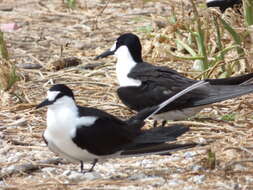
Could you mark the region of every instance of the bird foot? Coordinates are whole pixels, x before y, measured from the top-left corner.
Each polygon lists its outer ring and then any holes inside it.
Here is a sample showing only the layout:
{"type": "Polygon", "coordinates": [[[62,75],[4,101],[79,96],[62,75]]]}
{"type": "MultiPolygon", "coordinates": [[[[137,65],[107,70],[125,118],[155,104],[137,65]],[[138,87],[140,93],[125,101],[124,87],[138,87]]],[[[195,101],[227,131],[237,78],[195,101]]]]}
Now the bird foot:
{"type": "Polygon", "coordinates": [[[92,163],[92,165],[90,169],[86,170],[83,169],[83,161],[80,161],[80,162],[81,166],[80,164],[81,173],[85,174],[86,173],[92,172],[95,166],[98,161],[98,159],[94,159],[92,163]]]}
{"type": "Polygon", "coordinates": [[[153,124],[153,126],[154,128],[159,127],[165,127],[165,126],[167,122],[167,120],[163,120],[161,125],[158,125],[158,121],[156,119],[153,124]]]}

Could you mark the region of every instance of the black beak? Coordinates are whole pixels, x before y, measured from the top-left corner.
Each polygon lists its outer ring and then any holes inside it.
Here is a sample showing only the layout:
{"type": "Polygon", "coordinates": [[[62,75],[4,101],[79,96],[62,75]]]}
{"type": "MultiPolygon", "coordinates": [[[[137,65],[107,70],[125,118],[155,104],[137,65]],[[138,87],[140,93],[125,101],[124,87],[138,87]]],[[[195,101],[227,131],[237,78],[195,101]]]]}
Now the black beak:
{"type": "Polygon", "coordinates": [[[114,54],[115,51],[111,51],[110,49],[101,54],[96,57],[95,60],[109,56],[114,54]]]}
{"type": "Polygon", "coordinates": [[[38,105],[37,104],[36,109],[46,106],[47,106],[53,103],[53,102],[48,100],[47,98],[46,100],[45,100],[38,105]]]}

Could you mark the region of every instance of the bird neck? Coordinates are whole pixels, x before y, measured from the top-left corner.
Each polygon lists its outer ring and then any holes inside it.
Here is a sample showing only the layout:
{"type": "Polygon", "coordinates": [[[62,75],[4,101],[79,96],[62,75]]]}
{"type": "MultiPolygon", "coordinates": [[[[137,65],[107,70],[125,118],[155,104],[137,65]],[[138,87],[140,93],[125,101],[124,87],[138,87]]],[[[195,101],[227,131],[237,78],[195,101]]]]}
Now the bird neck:
{"type": "Polygon", "coordinates": [[[115,54],[116,58],[117,56],[116,70],[117,78],[120,85],[121,86],[137,86],[141,85],[141,82],[137,80],[130,78],[128,75],[131,71],[138,63],[133,58],[129,50],[126,46],[122,46],[118,48],[115,54]]]}
{"type": "Polygon", "coordinates": [[[48,106],[47,117],[47,129],[51,131],[56,133],[64,130],[69,131],[70,131],[75,127],[75,123],[78,116],[78,108],[73,99],[69,97],[63,97],[55,102],[53,105],[48,106]]]}

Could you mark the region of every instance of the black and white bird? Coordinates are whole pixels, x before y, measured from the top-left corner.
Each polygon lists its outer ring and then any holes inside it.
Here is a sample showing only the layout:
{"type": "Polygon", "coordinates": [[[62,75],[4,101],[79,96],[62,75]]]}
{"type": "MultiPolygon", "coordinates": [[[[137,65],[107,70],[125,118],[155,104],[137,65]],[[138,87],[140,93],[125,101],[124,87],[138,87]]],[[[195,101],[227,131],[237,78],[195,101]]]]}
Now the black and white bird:
{"type": "Polygon", "coordinates": [[[175,141],[177,137],[189,130],[189,128],[184,126],[174,126],[167,128],[157,128],[149,130],[141,130],[144,124],[144,120],[160,109],[185,93],[199,87],[207,84],[207,82],[201,81],[182,91],[173,97],[159,105],[148,108],[145,109],[129,119],[124,121],[101,110],[85,107],[81,107],[76,104],[72,90],[63,84],[58,84],[51,87],[47,93],[47,99],[38,105],[37,108],[48,106],[47,115],[47,127],[43,135],[43,137],[50,150],[71,161],[76,161],[81,163],[81,170],[83,173],[83,161],[94,161],[89,171],[92,171],[96,163],[100,159],[104,159],[114,157],[119,157],[140,155],[147,154],[157,154],[168,153],[180,149],[189,148],[195,146],[195,143],[181,144],[167,144],[168,141],[175,141]]]}
{"type": "Polygon", "coordinates": [[[236,5],[240,5],[242,4],[242,0],[206,0],[206,3],[207,7],[220,7],[218,8],[222,11],[220,12],[224,12],[227,8],[232,8],[236,5]]]}
{"type": "MultiPolygon", "coordinates": [[[[143,61],[142,56],[142,47],[138,36],[131,33],[127,33],[120,36],[116,41],[116,43],[111,48],[95,58],[98,59],[111,55],[115,55],[117,59],[116,68],[116,73],[119,84],[119,88],[117,89],[117,93],[122,102],[131,109],[138,111],[145,109],[147,107],[151,107],[159,104],[183,89],[197,82],[197,80],[187,78],[180,74],[178,72],[167,67],[156,66],[143,61]]],[[[210,104],[232,98],[253,92],[253,84],[249,84],[241,85],[244,83],[253,78],[253,73],[250,74],[222,79],[207,79],[210,84],[204,86],[196,89],[186,94],[174,101],[156,114],[153,118],[156,120],[181,120],[193,116],[205,107],[210,104]]]]}

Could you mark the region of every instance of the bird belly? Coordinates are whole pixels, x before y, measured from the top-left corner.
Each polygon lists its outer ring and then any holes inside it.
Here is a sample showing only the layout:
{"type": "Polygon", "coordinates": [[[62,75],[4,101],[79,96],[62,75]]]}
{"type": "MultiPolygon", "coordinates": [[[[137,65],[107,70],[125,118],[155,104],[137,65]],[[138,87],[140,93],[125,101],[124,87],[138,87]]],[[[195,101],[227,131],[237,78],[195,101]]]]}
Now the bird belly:
{"type": "Polygon", "coordinates": [[[177,110],[173,110],[166,112],[157,114],[152,117],[156,120],[183,120],[193,116],[199,112],[205,107],[203,106],[197,106],[199,107],[188,108],[177,110]]]}
{"type": "Polygon", "coordinates": [[[89,153],[87,150],[79,148],[72,140],[73,136],[75,133],[76,128],[75,126],[77,122],[76,117],[76,113],[71,110],[66,109],[65,110],[57,111],[52,111],[48,108],[47,119],[47,127],[44,133],[44,137],[47,142],[48,142],[48,146],[50,150],[71,161],[89,161],[94,159],[97,158],[96,155],[89,153]]]}
{"type": "Polygon", "coordinates": [[[79,148],[72,140],[71,136],[69,135],[68,137],[62,134],[58,136],[54,135],[51,134],[50,131],[46,130],[44,134],[44,137],[48,143],[48,148],[53,152],[57,154],[70,161],[91,161],[99,157],[91,153],[84,149],[79,148]]]}

